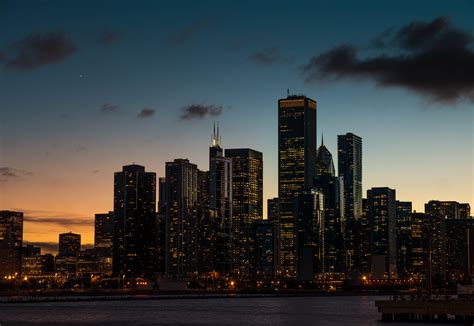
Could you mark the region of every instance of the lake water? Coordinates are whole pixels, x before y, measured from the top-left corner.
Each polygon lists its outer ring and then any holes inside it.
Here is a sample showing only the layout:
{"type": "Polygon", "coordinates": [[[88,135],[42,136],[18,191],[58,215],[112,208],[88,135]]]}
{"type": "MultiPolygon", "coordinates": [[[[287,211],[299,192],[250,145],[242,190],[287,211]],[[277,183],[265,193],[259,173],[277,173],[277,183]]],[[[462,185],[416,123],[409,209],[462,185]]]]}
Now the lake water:
{"type": "Polygon", "coordinates": [[[156,300],[91,302],[32,303],[24,304],[0,304],[0,326],[27,325],[158,325],[289,325],[301,326],[306,325],[380,325],[380,315],[374,305],[374,300],[384,299],[380,297],[346,296],[348,297],[281,297],[259,298],[202,299],[156,300]]]}

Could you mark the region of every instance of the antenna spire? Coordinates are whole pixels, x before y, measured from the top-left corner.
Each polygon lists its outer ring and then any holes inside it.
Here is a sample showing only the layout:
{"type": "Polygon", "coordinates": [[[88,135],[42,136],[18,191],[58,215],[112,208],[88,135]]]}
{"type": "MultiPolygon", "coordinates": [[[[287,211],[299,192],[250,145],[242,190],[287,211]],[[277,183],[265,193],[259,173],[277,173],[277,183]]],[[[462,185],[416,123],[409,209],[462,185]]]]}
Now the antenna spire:
{"type": "Polygon", "coordinates": [[[288,87],[287,92],[287,97],[289,97],[290,92],[288,87]]]}
{"type": "Polygon", "coordinates": [[[323,134],[322,132],[321,146],[324,146],[324,141],[323,134]]]}
{"type": "Polygon", "coordinates": [[[211,139],[211,147],[220,147],[220,142],[219,127],[219,123],[214,121],[214,125],[213,132],[211,139]]]}

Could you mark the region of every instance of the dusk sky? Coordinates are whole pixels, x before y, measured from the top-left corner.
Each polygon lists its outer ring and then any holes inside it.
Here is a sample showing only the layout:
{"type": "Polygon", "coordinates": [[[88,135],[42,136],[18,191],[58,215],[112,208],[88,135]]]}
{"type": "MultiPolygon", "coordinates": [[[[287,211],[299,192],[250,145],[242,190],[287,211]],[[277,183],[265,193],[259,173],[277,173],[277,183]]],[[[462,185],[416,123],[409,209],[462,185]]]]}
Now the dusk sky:
{"type": "Polygon", "coordinates": [[[31,242],[58,242],[58,233],[70,231],[81,233],[83,244],[93,243],[93,216],[113,209],[113,173],[134,162],[164,177],[165,162],[178,158],[187,158],[203,170],[208,170],[208,150],[213,123],[219,120],[223,148],[249,147],[264,153],[264,201],[277,195],[277,101],[288,93],[304,94],[318,102],[317,121],[318,145],[324,133],[324,142],[337,162],[337,135],[352,132],[363,138],[363,189],[384,185],[396,189],[398,200],[411,200],[416,211],[423,211],[424,202],[434,199],[474,203],[473,164],[474,106],[474,1],[365,1],[363,5],[358,1],[273,1],[269,2],[243,1],[3,1],[0,6],[0,208],[25,212],[24,239],[31,242]]]}

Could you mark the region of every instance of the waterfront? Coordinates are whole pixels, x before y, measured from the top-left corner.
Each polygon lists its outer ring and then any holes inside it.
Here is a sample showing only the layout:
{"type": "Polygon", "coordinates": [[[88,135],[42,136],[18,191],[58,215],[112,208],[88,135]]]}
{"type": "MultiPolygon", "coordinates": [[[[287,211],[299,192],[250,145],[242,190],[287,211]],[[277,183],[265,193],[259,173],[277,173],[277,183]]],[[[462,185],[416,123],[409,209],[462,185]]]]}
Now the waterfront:
{"type": "MultiPolygon", "coordinates": [[[[342,296],[340,297],[292,297],[208,299],[154,300],[79,302],[34,303],[6,304],[0,305],[0,322],[2,326],[29,325],[174,325],[293,325],[380,325],[380,316],[373,302],[383,298],[368,296],[342,296]]],[[[411,325],[405,322],[400,325],[411,325]]]]}

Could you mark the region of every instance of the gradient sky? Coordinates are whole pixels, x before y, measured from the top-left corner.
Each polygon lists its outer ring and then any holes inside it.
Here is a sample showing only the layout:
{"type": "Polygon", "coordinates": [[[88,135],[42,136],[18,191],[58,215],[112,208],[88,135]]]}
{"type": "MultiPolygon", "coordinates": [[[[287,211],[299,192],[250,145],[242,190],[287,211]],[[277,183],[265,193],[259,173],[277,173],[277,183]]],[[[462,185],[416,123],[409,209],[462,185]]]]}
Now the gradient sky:
{"type": "Polygon", "coordinates": [[[431,199],[452,200],[474,204],[473,173],[473,102],[463,98],[442,102],[406,88],[378,86],[371,78],[345,79],[307,83],[302,67],[314,56],[341,44],[355,44],[366,57],[374,52],[370,41],[390,28],[399,28],[413,21],[429,22],[439,17],[448,17],[453,26],[468,33],[474,33],[474,1],[367,1],[363,3],[351,1],[264,2],[244,1],[144,1],[139,3],[126,1],[5,1],[0,1],[0,169],[0,208],[25,211],[24,239],[33,242],[57,242],[59,232],[73,231],[82,233],[83,243],[93,243],[93,215],[113,209],[113,173],[126,164],[137,163],[163,177],[165,162],[178,158],[188,158],[204,170],[208,169],[208,150],[213,121],[220,120],[223,148],[251,147],[264,153],[264,199],[277,196],[277,100],[286,96],[286,91],[309,96],[318,101],[318,143],[323,132],[325,144],[336,158],[336,135],[351,132],[363,137],[363,187],[388,186],[397,189],[397,199],[413,201],[415,210],[422,211],[424,203],[431,199]],[[35,36],[47,37],[52,32],[65,38],[65,47],[60,55],[44,58],[33,64],[19,63],[22,47],[34,51],[31,44],[35,36]],[[183,119],[186,108],[192,113],[189,119],[183,119]]]}

